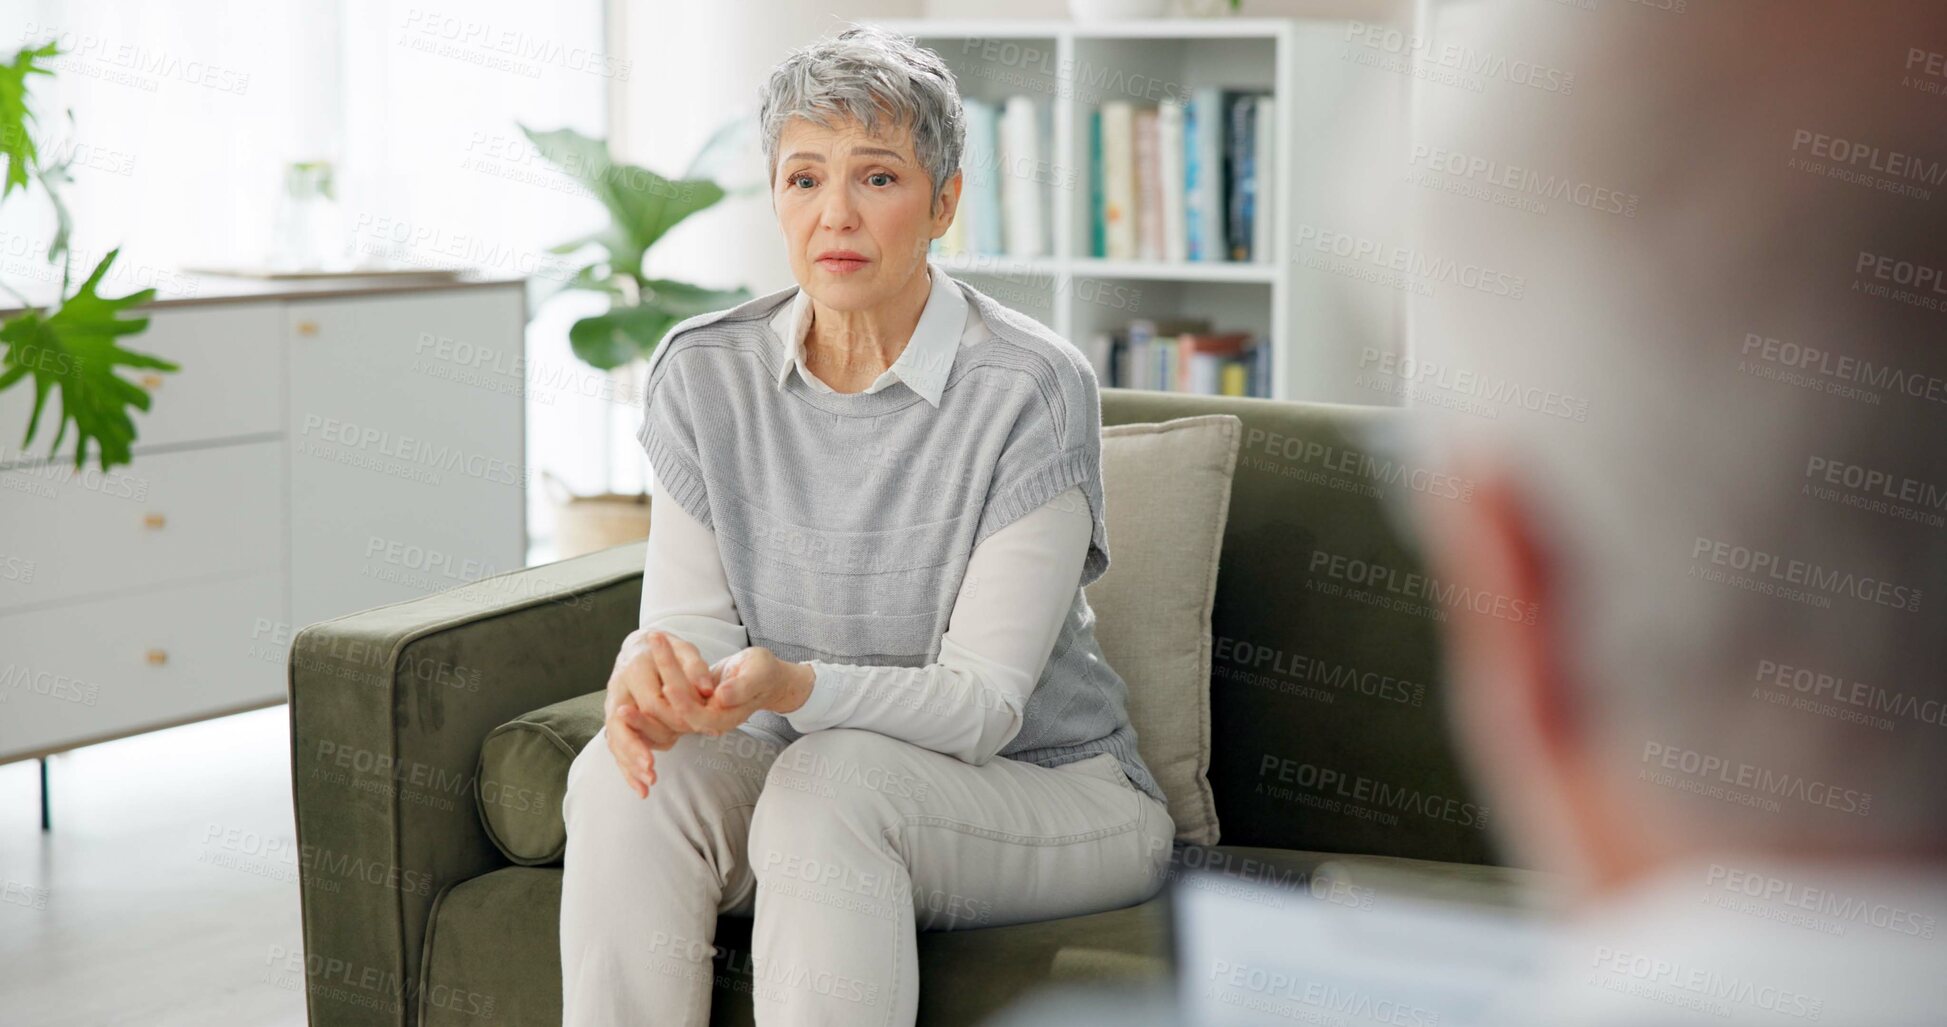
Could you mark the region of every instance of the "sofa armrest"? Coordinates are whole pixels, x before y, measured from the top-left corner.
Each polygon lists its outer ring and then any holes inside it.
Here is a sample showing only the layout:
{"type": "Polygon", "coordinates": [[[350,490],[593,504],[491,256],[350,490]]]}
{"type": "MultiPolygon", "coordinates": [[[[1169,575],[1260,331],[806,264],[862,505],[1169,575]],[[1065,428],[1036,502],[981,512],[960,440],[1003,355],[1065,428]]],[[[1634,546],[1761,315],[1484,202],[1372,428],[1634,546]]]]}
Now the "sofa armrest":
{"type": "Polygon", "coordinates": [[[645,543],[637,541],[568,560],[491,577],[440,593],[311,624],[293,638],[288,669],[293,779],[309,1022],[316,1025],[416,1022],[422,943],[433,901],[446,887],[508,864],[486,835],[477,812],[475,775],[481,743],[492,729],[531,710],[606,686],[621,641],[638,623],[645,543]]]}

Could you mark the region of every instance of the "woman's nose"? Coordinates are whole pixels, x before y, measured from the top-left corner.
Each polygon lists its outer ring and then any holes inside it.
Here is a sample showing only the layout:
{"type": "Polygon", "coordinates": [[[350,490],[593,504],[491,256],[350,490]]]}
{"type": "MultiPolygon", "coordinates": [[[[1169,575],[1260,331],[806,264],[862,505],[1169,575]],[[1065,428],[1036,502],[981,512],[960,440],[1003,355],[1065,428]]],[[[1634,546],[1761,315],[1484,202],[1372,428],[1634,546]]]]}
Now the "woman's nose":
{"type": "Polygon", "coordinates": [[[826,196],[822,214],[823,227],[832,230],[842,230],[854,227],[858,213],[858,207],[848,189],[840,188],[828,191],[826,196]]]}

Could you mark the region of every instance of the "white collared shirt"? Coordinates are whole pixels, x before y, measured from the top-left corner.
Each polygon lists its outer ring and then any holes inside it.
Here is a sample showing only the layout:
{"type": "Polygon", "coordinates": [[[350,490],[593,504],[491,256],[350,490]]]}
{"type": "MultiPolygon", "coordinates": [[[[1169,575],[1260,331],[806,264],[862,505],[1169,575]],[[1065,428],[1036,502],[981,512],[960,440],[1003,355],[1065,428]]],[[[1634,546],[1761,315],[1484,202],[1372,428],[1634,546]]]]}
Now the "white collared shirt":
{"type": "MultiPolygon", "coordinates": [[[[926,268],[932,288],[911,339],[891,366],[862,391],[873,394],[897,382],[903,383],[938,408],[958,349],[979,340],[985,333],[959,287],[929,261],[926,268]]],[[[804,365],[804,342],[812,322],[811,297],[801,288],[773,317],[770,324],[779,346],[777,382],[781,386],[794,367],[806,383],[823,393],[837,393],[804,365]]]]}
{"type": "MultiPolygon", "coordinates": [[[[936,662],[920,668],[814,662],[814,686],[806,703],[786,719],[799,732],[851,726],[897,737],[978,765],[989,761],[1022,730],[1024,705],[1040,678],[1076,596],[1093,526],[1082,490],[1072,488],[986,538],[972,553],[936,662]]],[[[641,598],[640,627],[663,630],[692,643],[712,667],[750,645],[731,593],[715,534],[675,501],[653,503],[641,598]]],[[[911,341],[866,393],[903,383],[938,408],[958,349],[986,338],[986,329],[957,286],[928,262],[933,288],[911,341]]],[[[810,387],[836,393],[803,367],[803,340],[808,326],[809,300],[801,290],[771,321],[783,359],[776,380],[780,388],[794,366],[810,387]]]]}

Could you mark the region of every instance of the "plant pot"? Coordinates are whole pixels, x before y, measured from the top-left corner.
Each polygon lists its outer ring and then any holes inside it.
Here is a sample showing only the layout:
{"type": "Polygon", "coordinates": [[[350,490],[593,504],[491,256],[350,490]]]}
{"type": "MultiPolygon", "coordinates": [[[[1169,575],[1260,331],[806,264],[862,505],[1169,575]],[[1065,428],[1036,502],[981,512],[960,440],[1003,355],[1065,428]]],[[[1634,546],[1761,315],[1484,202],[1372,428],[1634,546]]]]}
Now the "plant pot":
{"type": "Polygon", "coordinates": [[[647,537],[650,525],[650,497],[647,493],[629,494],[605,493],[587,496],[576,495],[558,478],[544,470],[541,475],[555,509],[554,559],[565,559],[647,537]]]}
{"type": "Polygon", "coordinates": [[[1168,11],[1169,0],[1069,0],[1070,16],[1077,22],[1096,22],[1165,17],[1168,11]]]}

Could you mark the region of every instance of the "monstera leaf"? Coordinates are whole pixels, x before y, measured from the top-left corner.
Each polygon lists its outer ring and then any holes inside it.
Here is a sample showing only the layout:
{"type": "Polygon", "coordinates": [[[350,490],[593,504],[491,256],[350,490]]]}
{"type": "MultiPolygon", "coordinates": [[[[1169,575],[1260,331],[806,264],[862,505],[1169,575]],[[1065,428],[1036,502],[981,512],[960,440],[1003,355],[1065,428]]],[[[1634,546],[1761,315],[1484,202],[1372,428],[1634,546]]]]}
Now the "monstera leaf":
{"type": "Polygon", "coordinates": [[[750,298],[748,290],[715,290],[667,280],[655,279],[644,281],[642,301],[632,305],[613,304],[608,312],[581,319],[570,328],[569,335],[573,351],[588,364],[607,371],[651,352],[671,327],[690,316],[736,305],[750,298]]]}
{"type": "MultiPolygon", "coordinates": [[[[520,126],[544,157],[583,184],[608,212],[609,222],[597,232],[551,247],[552,253],[575,254],[594,246],[602,257],[560,284],[560,288],[598,292],[609,297],[608,311],[580,319],[569,330],[570,345],[582,361],[608,371],[650,353],[671,327],[690,316],[735,305],[752,297],[747,289],[710,289],[679,281],[643,278],[644,257],[648,249],[685,218],[720,201],[727,194],[712,179],[693,177],[673,181],[641,167],[614,162],[605,142],[569,129],[541,132],[520,126]]],[[[720,132],[704,153],[728,153],[737,141],[737,136],[720,132]]],[[[710,167],[710,162],[698,160],[691,167],[710,167]]]]}
{"type": "Polygon", "coordinates": [[[177,364],[121,348],[118,339],[145,330],[148,318],[123,318],[120,314],[151,299],[156,291],[148,288],[116,299],[103,298],[96,293],[100,282],[120,251],[111,249],[73,295],[50,313],[32,308],[0,326],[0,342],[7,346],[0,364],[0,390],[31,376],[36,396],[22,448],[33,442],[49,392],[60,391],[59,425],[49,453],[58,449],[71,421],[76,431],[75,467],[84,465],[89,441],[94,439],[100,470],[131,462],[130,445],[137,434],[127,408],[149,409],[149,393],[115,374],[116,366],[176,371],[177,364]]]}
{"type": "Polygon", "coordinates": [[[696,212],[712,206],[724,197],[724,191],[712,181],[695,179],[669,180],[643,167],[613,162],[605,142],[566,128],[540,133],[520,126],[544,157],[578,180],[608,210],[610,223],[591,235],[552,248],[555,253],[572,253],[590,244],[603,248],[611,271],[641,276],[644,253],[674,225],[696,212]]]}

